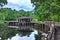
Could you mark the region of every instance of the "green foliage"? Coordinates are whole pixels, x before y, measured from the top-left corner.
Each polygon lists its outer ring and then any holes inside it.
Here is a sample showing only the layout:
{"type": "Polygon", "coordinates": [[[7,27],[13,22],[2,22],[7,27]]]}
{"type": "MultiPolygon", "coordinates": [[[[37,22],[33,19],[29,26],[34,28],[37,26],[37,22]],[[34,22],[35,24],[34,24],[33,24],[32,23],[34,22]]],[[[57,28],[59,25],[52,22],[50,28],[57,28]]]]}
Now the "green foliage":
{"type": "Polygon", "coordinates": [[[23,16],[33,16],[32,12],[28,12],[30,11],[26,12],[23,10],[18,11],[14,10],[12,10],[9,8],[1,8],[0,11],[0,20],[7,20],[5,21],[11,20],[15,20],[20,17],[23,16]]]}
{"type": "Polygon", "coordinates": [[[23,10],[18,11],[14,10],[12,10],[9,8],[1,8],[0,11],[0,20],[7,20],[5,21],[10,20],[14,20],[22,16],[29,16],[33,17],[34,20],[39,21],[48,21],[46,20],[50,21],[51,20],[56,21],[60,21],[59,19],[60,17],[60,3],[59,5],[60,1],[58,0],[31,0],[32,2],[32,4],[33,2],[36,7],[35,8],[35,12],[34,13],[27,11],[29,12],[27,12],[23,10]]]}
{"type": "Polygon", "coordinates": [[[0,24],[3,24],[7,21],[4,20],[0,20],[0,24]]]}
{"type": "Polygon", "coordinates": [[[7,4],[7,0],[0,0],[0,6],[2,6],[6,4],[7,4]]]}
{"type": "Polygon", "coordinates": [[[31,0],[33,4],[34,3],[34,5],[37,6],[35,7],[35,13],[34,13],[36,17],[35,18],[37,17],[37,19],[38,21],[51,21],[52,20],[52,21],[60,21],[59,17],[60,18],[60,4],[59,5],[60,1],[59,0],[31,0]],[[35,3],[34,2],[35,2],[35,3]]]}
{"type": "Polygon", "coordinates": [[[2,16],[4,20],[10,20],[15,19],[16,16],[14,16],[18,14],[17,13],[16,11],[13,11],[9,8],[2,8],[0,9],[1,15],[2,16]],[[3,13],[3,14],[2,15],[2,13],[3,13]]]}
{"type": "Polygon", "coordinates": [[[18,33],[17,29],[15,29],[4,27],[0,27],[0,36],[2,39],[0,40],[6,40],[4,39],[10,38],[14,36],[15,36],[16,33],[18,33]]]}

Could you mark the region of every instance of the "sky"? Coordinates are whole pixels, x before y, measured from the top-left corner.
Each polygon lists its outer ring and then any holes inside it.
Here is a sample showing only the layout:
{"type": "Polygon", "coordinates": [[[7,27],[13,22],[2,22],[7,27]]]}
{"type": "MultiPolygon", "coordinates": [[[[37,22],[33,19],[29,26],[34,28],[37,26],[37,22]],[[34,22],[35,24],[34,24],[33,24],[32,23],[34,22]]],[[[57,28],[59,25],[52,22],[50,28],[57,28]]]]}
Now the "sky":
{"type": "Polygon", "coordinates": [[[8,8],[6,7],[13,9],[17,10],[17,11],[21,10],[30,11],[34,10],[35,6],[33,6],[33,3],[32,5],[31,0],[7,0],[8,2],[8,4],[4,6],[4,8],[8,8]]]}

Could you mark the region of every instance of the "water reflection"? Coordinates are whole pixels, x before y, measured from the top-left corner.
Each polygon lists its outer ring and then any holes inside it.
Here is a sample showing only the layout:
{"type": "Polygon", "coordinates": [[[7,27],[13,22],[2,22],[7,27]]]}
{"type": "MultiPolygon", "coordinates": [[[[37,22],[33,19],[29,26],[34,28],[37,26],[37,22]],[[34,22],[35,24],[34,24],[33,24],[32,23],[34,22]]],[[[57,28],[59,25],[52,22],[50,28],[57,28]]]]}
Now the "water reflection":
{"type": "Polygon", "coordinates": [[[7,40],[35,40],[35,35],[38,35],[38,31],[36,30],[35,30],[32,32],[31,33],[28,38],[27,34],[26,36],[21,36],[21,34],[17,34],[10,39],[9,37],[7,40]]]}

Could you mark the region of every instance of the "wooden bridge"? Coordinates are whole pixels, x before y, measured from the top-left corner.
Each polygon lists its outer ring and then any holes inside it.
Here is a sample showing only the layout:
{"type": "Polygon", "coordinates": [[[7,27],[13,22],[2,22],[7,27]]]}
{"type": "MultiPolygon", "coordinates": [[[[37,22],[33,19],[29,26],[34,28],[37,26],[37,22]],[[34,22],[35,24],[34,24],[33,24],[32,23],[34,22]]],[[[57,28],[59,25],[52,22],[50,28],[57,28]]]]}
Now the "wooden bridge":
{"type": "Polygon", "coordinates": [[[18,28],[20,30],[27,30],[25,29],[30,30],[36,29],[43,34],[42,35],[41,37],[40,35],[41,39],[42,40],[60,40],[60,23],[59,22],[49,21],[40,22],[36,22],[32,21],[32,18],[30,17],[21,17],[16,21],[7,21],[9,22],[8,27],[14,28],[18,28]]]}

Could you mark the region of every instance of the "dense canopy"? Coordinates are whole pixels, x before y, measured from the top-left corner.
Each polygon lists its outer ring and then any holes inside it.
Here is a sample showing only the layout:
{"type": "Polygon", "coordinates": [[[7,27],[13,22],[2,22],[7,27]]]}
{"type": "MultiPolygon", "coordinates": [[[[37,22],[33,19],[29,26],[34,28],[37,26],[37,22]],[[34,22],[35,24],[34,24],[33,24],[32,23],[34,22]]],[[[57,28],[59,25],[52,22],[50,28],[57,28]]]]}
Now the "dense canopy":
{"type": "Polygon", "coordinates": [[[0,6],[2,6],[6,4],[7,4],[7,0],[0,0],[0,6]]]}
{"type": "MultiPolygon", "coordinates": [[[[17,18],[25,15],[32,16],[34,20],[39,21],[52,21],[50,20],[55,21],[60,21],[60,0],[31,0],[31,2],[35,5],[35,9],[34,14],[31,10],[30,13],[28,10],[27,12],[23,10],[18,11],[14,10],[12,10],[9,8],[1,8],[0,11],[0,16],[3,16],[1,17],[0,18],[0,20],[15,20],[17,18]]],[[[7,4],[7,0],[1,0],[0,2],[1,5],[0,6],[3,5],[1,3],[6,4],[7,4]]]]}
{"type": "Polygon", "coordinates": [[[60,21],[60,0],[31,0],[32,2],[36,7],[35,8],[35,12],[34,13],[36,17],[34,18],[36,19],[40,21],[40,20],[43,21],[49,21],[47,20],[52,21],[50,20],[55,21],[60,21]]]}

